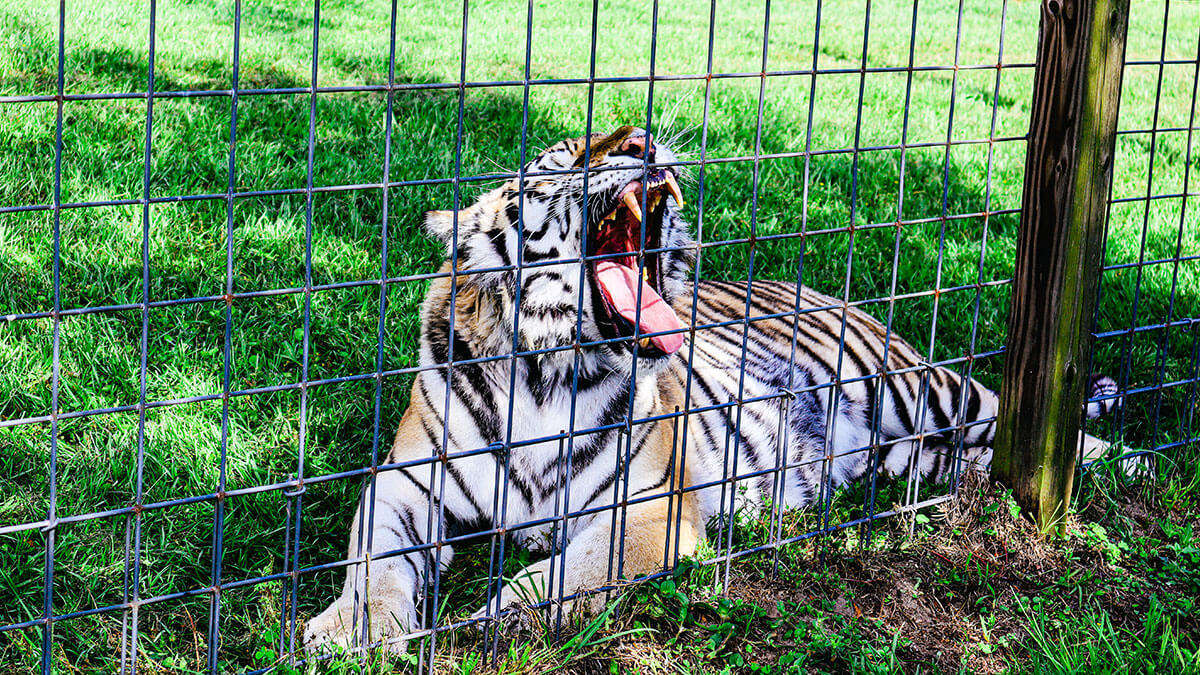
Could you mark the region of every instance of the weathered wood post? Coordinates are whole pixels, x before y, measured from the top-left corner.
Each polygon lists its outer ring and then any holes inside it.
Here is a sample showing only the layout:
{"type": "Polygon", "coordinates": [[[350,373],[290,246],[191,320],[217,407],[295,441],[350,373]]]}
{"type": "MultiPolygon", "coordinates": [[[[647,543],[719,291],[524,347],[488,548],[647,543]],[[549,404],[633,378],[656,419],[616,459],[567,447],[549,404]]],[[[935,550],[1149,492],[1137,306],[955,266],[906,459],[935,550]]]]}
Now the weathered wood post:
{"type": "Polygon", "coordinates": [[[1129,0],[1043,0],[1023,195],[1001,401],[997,423],[993,477],[1011,488],[1017,501],[1044,530],[1056,529],[1069,509],[1090,353],[1092,320],[1102,262],[1104,225],[1111,179],[1129,7],[1129,0]]]}

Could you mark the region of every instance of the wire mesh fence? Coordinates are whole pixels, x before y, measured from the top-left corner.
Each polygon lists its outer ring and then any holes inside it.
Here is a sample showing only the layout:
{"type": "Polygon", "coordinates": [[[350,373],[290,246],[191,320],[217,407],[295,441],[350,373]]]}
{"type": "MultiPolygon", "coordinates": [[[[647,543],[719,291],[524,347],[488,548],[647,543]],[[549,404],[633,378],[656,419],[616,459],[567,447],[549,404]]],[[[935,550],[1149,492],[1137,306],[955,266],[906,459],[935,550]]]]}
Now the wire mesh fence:
{"type": "MultiPolygon", "coordinates": [[[[628,514],[657,503],[670,522],[659,568],[678,563],[685,500],[720,495],[695,560],[716,568],[723,589],[740,560],[777,557],[787,546],[815,552],[824,533],[859,528],[951,498],[958,466],[936,481],[912,464],[882,472],[889,448],[910,441],[919,452],[945,442],[955,463],[971,460],[968,438],[992,418],[911,420],[905,433],[883,437],[887,396],[874,398],[861,442],[842,442],[835,426],[845,393],[909,381],[923,411],[942,387],[999,386],[1036,47],[1038,7],[1030,3],[870,2],[856,9],[822,3],[564,5],[494,2],[439,8],[380,3],[66,3],[19,3],[1,11],[0,304],[0,669],[264,671],[307,658],[302,631],[369,560],[380,570],[411,564],[423,590],[402,636],[417,667],[435,671],[455,648],[446,632],[477,624],[493,654],[500,646],[495,595],[527,565],[547,556],[552,601],[571,598],[565,550],[584,523],[607,522],[611,536],[592,555],[606,582],[625,576],[628,514]],[[695,239],[668,240],[638,226],[633,250],[590,249],[588,228],[573,230],[575,253],[530,255],[530,238],[549,217],[537,197],[542,185],[579,184],[580,213],[617,168],[597,165],[607,135],[626,124],[638,128],[613,142],[639,138],[637,210],[652,217],[655,176],[682,184],[670,202],[695,239]],[[679,330],[643,324],[644,294],[661,290],[666,277],[635,283],[629,334],[589,334],[584,290],[597,264],[631,253],[639,277],[650,261],[691,254],[679,330]],[[520,336],[540,318],[517,310],[491,353],[460,352],[454,338],[476,328],[452,317],[484,280],[502,279],[513,308],[536,305],[547,271],[575,283],[567,338],[531,344],[520,336]],[[688,336],[677,356],[683,397],[663,410],[640,407],[630,384],[616,416],[596,415],[585,361],[605,349],[624,355],[623,376],[642,387],[633,345],[647,334],[688,336]],[[640,440],[657,428],[681,449],[712,412],[730,421],[716,443],[727,462],[709,481],[684,481],[692,455],[672,450],[655,491],[630,494],[640,440]],[[800,400],[825,406],[816,461],[781,458],[738,470],[753,419],[771,412],[785,426],[800,400]],[[745,382],[757,348],[748,335],[775,320],[792,332],[781,353],[791,374],[820,332],[832,367],[826,380],[745,382]],[[470,267],[465,208],[512,184],[513,258],[470,267]],[[425,507],[399,546],[374,540],[380,482],[419,474],[425,507]],[[694,346],[704,331],[742,336],[727,358],[736,383],[725,394],[700,391],[694,346]],[[566,399],[532,409],[512,391],[540,364],[567,362],[566,399]],[[410,405],[440,418],[418,458],[388,452],[410,405]],[[782,310],[763,309],[745,287],[760,280],[802,284],[825,294],[782,310]],[[702,279],[742,288],[743,302],[722,320],[697,312],[702,279]],[[785,510],[781,481],[808,466],[818,475],[804,509],[785,510]],[[446,293],[444,349],[424,335],[422,298],[446,293]],[[554,168],[537,162],[544,148],[581,135],[581,163],[554,168]],[[448,209],[448,247],[424,234],[424,212],[448,209]],[[496,391],[489,408],[462,412],[455,380],[469,392],[496,391]],[[580,467],[598,437],[610,444],[596,482],[580,467]],[[862,458],[861,479],[835,490],[838,458],[862,458]],[[851,312],[869,313],[883,326],[879,343],[863,342],[851,312]],[[539,501],[525,496],[533,453],[548,460],[533,471],[548,487],[539,501]],[[747,483],[767,482],[758,512],[739,512],[747,483]],[[471,523],[453,505],[457,493],[482,496],[471,523]],[[479,442],[455,440],[485,416],[496,427],[479,442]],[[914,348],[916,367],[893,365],[904,340],[914,348]],[[446,382],[438,398],[416,386],[426,376],[446,382]],[[486,462],[491,474],[456,475],[470,463],[486,462]],[[499,382],[471,379],[486,368],[499,382]]],[[[1200,359],[1200,235],[1190,174],[1200,51],[1200,11],[1194,5],[1145,3],[1132,8],[1093,370],[1117,378],[1122,408],[1085,429],[1119,448],[1159,457],[1158,472],[1194,455],[1200,359]]]]}

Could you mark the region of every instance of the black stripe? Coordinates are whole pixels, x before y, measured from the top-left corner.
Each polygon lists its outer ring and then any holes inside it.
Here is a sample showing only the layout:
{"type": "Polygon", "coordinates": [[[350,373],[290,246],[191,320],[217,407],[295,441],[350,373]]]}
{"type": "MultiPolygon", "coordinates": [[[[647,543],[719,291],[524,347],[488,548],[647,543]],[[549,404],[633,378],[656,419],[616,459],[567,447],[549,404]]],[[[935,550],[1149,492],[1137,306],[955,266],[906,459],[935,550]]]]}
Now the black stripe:
{"type": "Polygon", "coordinates": [[[472,520],[477,520],[483,518],[485,513],[474,497],[471,489],[463,478],[460,472],[453,462],[447,462],[445,465],[447,470],[469,503],[476,511],[472,520]]]}
{"type": "MultiPolygon", "coordinates": [[[[424,417],[419,417],[420,423],[433,449],[436,451],[442,449],[442,439],[424,417]]],[[[443,429],[445,429],[445,425],[441,425],[443,429]]]]}
{"type": "Polygon", "coordinates": [[[422,318],[429,320],[424,321],[424,340],[429,345],[434,364],[444,364],[448,362],[449,354],[447,338],[449,333],[449,322],[446,313],[449,303],[444,301],[441,306],[434,310],[432,319],[427,316],[422,318]]]}
{"type": "MultiPolygon", "coordinates": [[[[708,447],[715,449],[719,447],[716,435],[707,419],[710,414],[720,420],[724,420],[725,416],[721,414],[721,410],[714,410],[698,414],[698,418],[702,429],[706,437],[708,447]]],[[[700,372],[693,371],[693,376],[692,381],[700,387],[701,391],[707,398],[709,402],[714,404],[720,403],[715,396],[711,387],[700,372]]]]}
{"type": "MultiPolygon", "coordinates": [[[[414,515],[411,510],[406,510],[401,513],[401,523],[412,538],[414,544],[430,543],[425,541],[420,537],[416,528],[414,515]]],[[[431,573],[434,567],[431,553],[429,549],[423,549],[420,551],[413,551],[412,554],[422,554],[431,573]]],[[[435,525],[434,521],[431,518],[430,525],[435,525]]],[[[431,531],[437,529],[431,527],[431,531]]]]}
{"type": "Polygon", "coordinates": [[[601,482],[588,499],[583,504],[581,508],[585,509],[592,505],[595,500],[604,492],[611,488],[616,478],[616,471],[614,469],[609,471],[605,479],[601,482]]]}
{"type": "Polygon", "coordinates": [[[573,366],[565,376],[565,380],[573,381],[576,385],[576,391],[587,391],[605,382],[610,374],[610,371],[604,370],[598,370],[594,372],[581,372],[576,380],[573,366]]]}
{"type": "Polygon", "coordinates": [[[573,316],[577,309],[576,304],[563,302],[554,304],[531,306],[527,305],[523,305],[521,311],[522,318],[543,319],[550,315],[554,315],[557,317],[568,317],[573,316]]]}
{"type": "MultiPolygon", "coordinates": [[[[610,437],[615,433],[616,429],[607,429],[593,436],[599,439],[589,447],[580,450],[576,448],[573,453],[571,474],[573,479],[577,478],[594,461],[601,450],[608,446],[610,437]]],[[[628,395],[623,391],[610,398],[596,423],[593,427],[603,427],[617,423],[627,412],[628,395]]]]}
{"type": "MultiPolygon", "coordinates": [[[[398,470],[399,473],[407,478],[415,485],[416,485],[420,492],[427,498],[432,497],[428,487],[424,485],[408,472],[410,470],[406,467],[398,470]]],[[[395,511],[399,511],[399,508],[393,505],[389,504],[395,511]]]]}
{"type": "Polygon", "coordinates": [[[935,369],[928,379],[928,383],[926,393],[926,408],[933,414],[935,426],[938,430],[951,428],[952,423],[945,410],[941,397],[941,388],[934,382],[935,376],[938,380],[942,380],[941,387],[945,387],[944,377],[939,371],[941,369],[935,369]]]}
{"type": "Polygon", "coordinates": [[[512,266],[512,262],[508,252],[507,242],[510,230],[506,228],[501,230],[498,237],[495,236],[487,238],[502,261],[504,267],[508,267],[512,266]]]}
{"type": "Polygon", "coordinates": [[[514,487],[527,504],[531,507],[534,505],[534,497],[532,489],[526,481],[521,477],[519,472],[513,471],[509,465],[504,472],[507,478],[507,485],[514,487]]]}
{"type": "MultiPolygon", "coordinates": [[[[942,370],[944,385],[949,391],[951,399],[950,402],[950,414],[957,418],[961,410],[961,395],[960,374],[942,370]]],[[[966,420],[958,420],[961,423],[966,420]]]]}
{"type": "Polygon", "coordinates": [[[558,259],[562,256],[557,246],[553,246],[543,252],[531,249],[527,246],[524,256],[525,262],[530,263],[539,262],[545,260],[558,259]]]}
{"type": "MultiPolygon", "coordinates": [[[[415,564],[409,557],[417,552],[412,551],[411,552],[398,556],[411,568],[415,584],[420,584],[422,580],[422,574],[415,564]]],[[[390,524],[385,524],[384,527],[400,540],[403,541],[407,540],[407,543],[398,548],[405,548],[418,542],[413,541],[405,534],[390,524]]]]}
{"type": "Polygon", "coordinates": [[[669,481],[675,467],[673,462],[667,462],[662,476],[656,483],[651,486],[639,490],[629,497],[632,498],[642,495],[646,493],[660,488],[669,481]]]}
{"type": "Polygon", "coordinates": [[[526,367],[525,378],[525,385],[532,395],[538,408],[544,406],[549,395],[555,390],[555,381],[548,382],[544,381],[540,358],[523,358],[526,367]]]}
{"type": "Polygon", "coordinates": [[[507,203],[504,209],[504,213],[507,220],[510,225],[521,226],[521,216],[519,202],[514,200],[507,203]]]}
{"type": "Polygon", "coordinates": [[[902,427],[903,435],[912,435],[916,433],[914,412],[912,408],[915,404],[916,396],[909,384],[909,378],[903,374],[890,376],[886,378],[892,397],[893,405],[902,427]],[[903,394],[896,385],[897,380],[905,386],[903,394]]]}
{"type": "Polygon", "coordinates": [[[444,423],[440,414],[433,402],[431,397],[427,389],[425,381],[423,377],[417,377],[417,384],[418,392],[426,408],[433,416],[438,426],[443,426],[444,423]]]}
{"type": "Polygon", "coordinates": [[[559,272],[552,270],[544,270],[527,275],[522,282],[522,298],[527,298],[530,291],[530,285],[535,281],[543,279],[562,282],[565,278],[559,272]]]}
{"type": "Polygon", "coordinates": [[[981,402],[980,396],[977,389],[979,385],[972,380],[968,382],[969,384],[966,418],[963,422],[972,422],[978,419],[981,402]]]}
{"type": "MultiPolygon", "coordinates": [[[[497,408],[490,387],[483,375],[482,368],[477,364],[460,365],[456,363],[452,368],[448,378],[453,391],[475,422],[485,442],[491,444],[499,441],[501,437],[501,424],[496,412],[497,408]],[[470,386],[464,386],[463,380],[453,375],[462,375],[470,386]]],[[[455,334],[454,345],[454,358],[455,362],[473,359],[474,355],[469,346],[455,334]]]]}

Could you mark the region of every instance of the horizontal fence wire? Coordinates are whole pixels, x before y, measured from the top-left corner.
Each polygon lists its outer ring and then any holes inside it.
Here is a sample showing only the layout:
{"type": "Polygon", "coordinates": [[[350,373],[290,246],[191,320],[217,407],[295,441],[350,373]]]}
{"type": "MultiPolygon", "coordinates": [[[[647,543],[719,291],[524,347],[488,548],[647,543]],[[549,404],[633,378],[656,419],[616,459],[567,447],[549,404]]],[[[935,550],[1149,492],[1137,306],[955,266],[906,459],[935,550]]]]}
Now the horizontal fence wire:
{"type": "MultiPolygon", "coordinates": [[[[411,81],[413,13],[393,0],[370,29],[385,36],[380,73],[346,83],[343,7],[295,2],[278,87],[263,84],[262,13],[238,0],[227,5],[226,88],[180,72],[172,7],[138,7],[146,48],[134,56],[137,86],[79,75],[85,8],[60,0],[53,18],[29,28],[44,40],[53,87],[0,80],[0,112],[14,120],[52,119],[50,189],[0,186],[0,267],[12,306],[0,306],[0,347],[35,375],[1,373],[0,450],[11,477],[0,478],[0,551],[17,576],[0,595],[0,671],[178,668],[201,672],[262,672],[332,656],[304,650],[304,627],[337,596],[343,575],[422,560],[418,621],[404,636],[414,667],[434,673],[461,656],[460,629],[493,659],[502,654],[506,613],[495,597],[530,558],[513,535],[546,532],[550,597],[536,599],[557,633],[568,629],[564,601],[618,597],[631,559],[625,522],[640,508],[666,503],[668,535],[660,579],[678,562],[684,499],[719,492],[723,507],[694,563],[715,568],[722,593],[737,585],[737,565],[794,548],[822,556],[834,534],[853,531],[864,545],[882,524],[953,499],[958,481],[930,481],[911,463],[894,478],[883,475],[886,446],[947,444],[959,469],[969,461],[963,439],[995,419],[916,420],[917,432],[883,438],[884,397],[877,397],[865,441],[836,444],[843,392],[917,379],[920,402],[936,397],[935,372],[953,372],[962,409],[970,380],[999,384],[1036,34],[1036,7],[867,3],[855,11],[816,0],[802,9],[764,1],[748,16],[714,0],[684,7],[651,3],[628,32],[645,32],[645,59],[634,73],[611,74],[609,44],[628,38],[603,24],[611,10],[594,1],[580,13],[586,65],[575,70],[550,63],[542,49],[555,14],[532,2],[480,9],[465,1],[438,16],[457,33],[453,64],[411,81]],[[584,340],[586,269],[624,255],[591,251],[527,261],[525,229],[517,228],[516,260],[464,269],[463,211],[486,189],[515,181],[517,223],[533,214],[531,184],[579,180],[586,215],[593,185],[620,167],[592,166],[595,141],[627,123],[680,155],[663,163],[643,151],[641,181],[666,168],[684,175],[694,245],[662,245],[640,228],[638,273],[648,256],[693,255],[682,402],[673,409],[639,414],[632,384],[619,420],[590,425],[579,395],[582,355],[624,346],[647,334],[584,340]],[[558,357],[574,361],[565,418],[531,435],[516,395],[500,404],[501,436],[497,442],[458,448],[444,423],[429,456],[396,458],[389,452],[414,380],[494,367],[516,391],[520,364],[558,357]],[[431,286],[449,288],[449,344],[464,330],[452,314],[474,283],[503,276],[513,280],[513,307],[529,302],[523,281],[555,268],[578,270],[573,343],[523,345],[519,311],[502,353],[417,359],[422,297],[431,286]],[[672,448],[698,442],[691,421],[707,413],[733,420],[719,478],[685,484],[680,477],[642,495],[629,489],[640,429],[671,428],[672,448]],[[786,369],[795,372],[806,348],[800,325],[835,316],[834,370],[829,382],[792,382],[763,395],[747,388],[753,332],[791,320],[786,369]],[[740,434],[755,410],[778,410],[785,427],[795,400],[819,401],[827,420],[816,459],[777,458],[768,468],[738,466],[740,434]],[[747,293],[739,316],[716,321],[698,315],[700,280],[710,278],[744,284],[766,279],[809,285],[830,302],[759,312],[747,293]],[[177,128],[179,111],[221,111],[215,178],[207,183],[164,181],[158,166],[178,154],[203,170],[177,128]],[[376,541],[380,481],[419,474],[430,488],[409,544],[376,541]],[[802,470],[818,476],[816,502],[798,514],[769,499],[756,536],[737,509],[739,485],[782,480],[802,470]],[[699,401],[695,335],[737,330],[736,389],[716,404],[699,401]],[[487,460],[495,467],[485,522],[459,533],[445,493],[459,465],[487,460]],[[580,591],[567,583],[571,529],[583,521],[608,523],[606,584],[580,591]],[[851,312],[868,312],[884,326],[883,362],[907,340],[922,363],[855,375],[851,312]],[[125,142],[137,146],[135,190],[80,189],[82,147],[116,155],[125,142]],[[543,513],[520,513],[519,455],[556,448],[554,501],[543,513]],[[605,500],[572,489],[581,447],[616,436],[605,500]],[[563,170],[537,170],[529,162],[559,137],[585,135],[583,164],[563,170]],[[326,169],[327,137],[364,144],[379,173],[326,169]],[[420,214],[429,208],[453,211],[448,254],[418,235],[420,214]],[[479,46],[502,10],[519,53],[496,57],[479,46]],[[289,223],[290,244],[260,255],[263,220],[279,215],[289,223]],[[836,487],[835,460],[865,456],[870,469],[859,486],[836,487]],[[384,118],[364,122],[327,105],[335,97],[372,101],[384,118]],[[80,355],[90,344],[97,360],[131,361],[132,386],[105,382],[106,367],[80,355]],[[336,238],[361,262],[331,274],[330,220],[338,220],[336,238]],[[290,170],[287,184],[266,186],[248,179],[263,160],[290,170]],[[99,121],[88,130],[89,113],[137,106],[137,124],[99,121]],[[137,227],[109,241],[91,235],[129,210],[137,227]],[[295,146],[264,160],[263,125],[295,146]],[[206,284],[184,280],[178,264],[219,267],[206,284]],[[421,105],[442,106],[427,121],[445,137],[415,135],[421,105]],[[689,66],[677,59],[680,12],[689,17],[689,66]],[[162,354],[190,351],[210,364],[174,369],[162,354]],[[741,62],[730,57],[730,26],[749,36],[741,62]],[[520,67],[518,79],[484,68],[501,57],[520,67]],[[162,240],[196,238],[189,226],[217,233],[173,249],[162,240]],[[138,253],[122,266],[108,253],[124,242],[138,253]],[[569,131],[552,116],[554,105],[573,106],[569,131]],[[258,108],[278,102],[286,134],[258,108]],[[489,134],[503,135],[503,157],[486,156],[489,134]],[[476,108],[477,96],[504,95],[497,108],[476,108]],[[105,487],[84,489],[89,469],[105,487]],[[365,524],[345,548],[353,518],[365,524]],[[161,214],[190,208],[178,223],[161,214]],[[87,577],[108,586],[88,593],[87,577]]],[[[1118,380],[1116,413],[1084,428],[1128,454],[1155,457],[1160,474],[1196,450],[1200,362],[1200,227],[1191,172],[1200,63],[1200,17],[1192,6],[1134,7],[1091,369],[1118,380]]],[[[451,386],[430,407],[451,418],[451,386]]],[[[672,456],[681,477],[692,457],[672,456]]]]}

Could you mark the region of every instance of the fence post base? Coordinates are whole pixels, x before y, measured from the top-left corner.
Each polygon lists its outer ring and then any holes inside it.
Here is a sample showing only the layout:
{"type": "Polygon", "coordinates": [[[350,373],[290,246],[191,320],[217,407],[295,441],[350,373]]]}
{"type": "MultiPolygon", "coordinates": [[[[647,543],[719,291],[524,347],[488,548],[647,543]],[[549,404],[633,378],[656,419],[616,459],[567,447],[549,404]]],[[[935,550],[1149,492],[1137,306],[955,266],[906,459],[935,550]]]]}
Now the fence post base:
{"type": "Polygon", "coordinates": [[[1020,226],[1007,341],[1008,345],[996,432],[993,477],[1012,489],[1017,503],[1031,515],[1043,531],[1060,530],[1069,509],[1092,338],[1091,330],[1103,256],[1105,218],[1111,180],[1129,8],[1129,0],[1043,0],[1020,226]]]}

